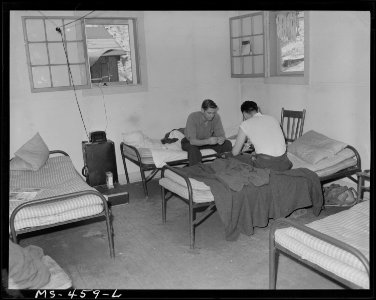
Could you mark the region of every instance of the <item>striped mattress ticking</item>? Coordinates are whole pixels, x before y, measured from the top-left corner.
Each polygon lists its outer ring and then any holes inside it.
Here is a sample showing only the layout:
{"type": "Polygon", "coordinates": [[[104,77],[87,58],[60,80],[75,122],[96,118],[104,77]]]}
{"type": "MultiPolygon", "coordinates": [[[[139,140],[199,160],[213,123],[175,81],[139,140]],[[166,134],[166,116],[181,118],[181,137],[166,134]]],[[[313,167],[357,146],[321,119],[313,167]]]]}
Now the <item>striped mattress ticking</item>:
{"type": "MultiPolygon", "coordinates": [[[[32,188],[36,188],[40,189],[33,200],[59,196],[74,192],[96,190],[88,185],[76,171],[69,156],[58,156],[51,157],[47,160],[46,164],[37,171],[10,171],[10,192],[17,190],[20,191],[32,188]]],[[[41,204],[35,205],[21,209],[17,214],[15,218],[15,229],[19,230],[30,227],[42,226],[79,218],[98,214],[103,211],[102,199],[95,195],[90,194],[73,198],[51,202],[47,204],[41,204]]],[[[28,200],[10,200],[9,207],[9,217],[15,208],[28,200]]]]}
{"type": "MultiPolygon", "coordinates": [[[[299,256],[303,259],[311,262],[365,289],[369,289],[369,278],[365,268],[358,258],[346,251],[312,236],[293,227],[286,227],[288,228],[277,229],[275,233],[275,242],[299,256]]],[[[356,248],[369,260],[369,201],[364,201],[346,210],[310,223],[306,225],[322,233],[337,239],[356,248]]]]}

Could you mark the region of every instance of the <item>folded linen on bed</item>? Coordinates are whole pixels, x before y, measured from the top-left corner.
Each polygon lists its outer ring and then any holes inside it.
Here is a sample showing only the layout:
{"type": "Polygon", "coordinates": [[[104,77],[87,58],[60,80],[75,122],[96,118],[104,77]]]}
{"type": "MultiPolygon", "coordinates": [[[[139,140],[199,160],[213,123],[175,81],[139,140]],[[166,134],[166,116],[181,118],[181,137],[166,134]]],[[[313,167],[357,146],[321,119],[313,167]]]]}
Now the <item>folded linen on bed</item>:
{"type": "Polygon", "coordinates": [[[288,152],[293,153],[301,159],[311,164],[315,164],[322,160],[326,158],[334,155],[345,148],[347,144],[337,141],[317,132],[310,130],[297,139],[292,143],[288,147],[288,152]]]}
{"type": "MultiPolygon", "coordinates": [[[[347,148],[345,148],[336,154],[321,160],[318,162],[314,164],[308,163],[310,162],[305,161],[298,156],[290,152],[287,152],[287,155],[290,160],[293,164],[293,168],[307,168],[315,172],[331,167],[346,160],[350,158],[355,158],[355,154],[351,149],[347,148]]],[[[354,159],[354,163],[356,164],[356,160],[354,159]]]]}
{"type": "MultiPolygon", "coordinates": [[[[214,197],[217,209],[221,219],[225,227],[225,235],[227,240],[236,240],[241,232],[247,235],[253,234],[254,227],[264,227],[268,225],[269,218],[276,218],[285,217],[297,209],[305,207],[313,206],[313,211],[316,216],[320,213],[323,203],[322,191],[320,181],[317,175],[313,172],[307,169],[297,169],[285,171],[270,171],[269,183],[259,186],[250,183],[246,185],[239,191],[232,190],[228,184],[221,178],[216,175],[222,167],[224,173],[228,164],[224,164],[218,160],[208,164],[199,164],[181,169],[187,176],[203,182],[209,186],[214,197]]],[[[243,167],[241,162],[238,162],[238,170],[243,167]]],[[[227,158],[226,160],[232,159],[234,164],[236,164],[236,158],[227,158]]]]}

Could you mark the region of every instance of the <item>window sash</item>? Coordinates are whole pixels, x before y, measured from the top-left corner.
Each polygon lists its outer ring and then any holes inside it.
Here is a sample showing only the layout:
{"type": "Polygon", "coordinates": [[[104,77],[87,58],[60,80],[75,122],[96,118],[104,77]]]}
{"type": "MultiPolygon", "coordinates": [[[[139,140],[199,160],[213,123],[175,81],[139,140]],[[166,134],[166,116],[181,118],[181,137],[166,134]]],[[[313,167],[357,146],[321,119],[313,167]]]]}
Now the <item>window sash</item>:
{"type": "MultiPolygon", "coordinates": [[[[110,82],[106,82],[106,85],[123,86],[138,86],[142,84],[141,82],[138,46],[137,39],[138,39],[137,32],[137,18],[128,17],[126,18],[85,18],[85,25],[129,25],[129,47],[131,57],[132,75],[132,83],[128,83],[121,81],[110,82]]],[[[95,85],[91,78],[90,79],[91,83],[95,85]]],[[[89,47],[86,48],[89,50],[89,47]]]]}
{"type": "Polygon", "coordinates": [[[230,36],[231,70],[231,77],[237,78],[248,77],[265,77],[265,50],[264,21],[263,12],[259,12],[230,18],[230,36]]]}
{"type": "MultiPolygon", "coordinates": [[[[280,76],[292,76],[296,75],[300,76],[304,76],[304,68],[303,71],[283,71],[282,68],[282,44],[280,39],[276,35],[276,42],[277,52],[276,50],[277,56],[277,75],[280,76]]],[[[275,17],[278,13],[282,13],[286,14],[292,11],[278,11],[274,16],[275,17]]],[[[303,41],[303,53],[306,51],[304,51],[304,39],[303,41]]],[[[304,53],[302,58],[306,58],[305,57],[304,53]]],[[[303,24],[304,22],[304,14],[303,16],[303,24]]],[[[278,24],[274,25],[277,26],[277,25],[278,24]]],[[[299,23],[299,18],[298,21],[299,23]]]]}
{"type": "Polygon", "coordinates": [[[82,34],[83,23],[80,19],[73,24],[67,24],[77,19],[70,17],[60,17],[52,16],[50,17],[22,17],[25,44],[29,75],[30,84],[32,92],[38,92],[58,90],[69,90],[74,88],[89,88],[88,79],[88,73],[86,69],[87,60],[85,48],[86,44],[82,34]],[[68,69],[64,47],[68,53],[68,58],[81,57],[78,61],[73,61],[69,63],[71,70],[68,69]],[[61,28],[63,35],[63,40],[60,35],[53,35],[52,30],[57,27],[61,28]],[[39,30],[29,31],[33,29],[33,23],[39,26],[39,30]],[[76,38],[76,28],[80,31],[81,38],[76,38]],[[80,69],[78,76],[76,71],[77,67],[80,69]],[[73,53],[75,48],[77,48],[77,54],[73,53]],[[75,33],[73,39],[70,32],[75,33]],[[41,48],[44,53],[40,55],[41,48]],[[37,20],[41,21],[39,25],[37,20]],[[73,77],[73,84],[71,77],[73,77]]]}

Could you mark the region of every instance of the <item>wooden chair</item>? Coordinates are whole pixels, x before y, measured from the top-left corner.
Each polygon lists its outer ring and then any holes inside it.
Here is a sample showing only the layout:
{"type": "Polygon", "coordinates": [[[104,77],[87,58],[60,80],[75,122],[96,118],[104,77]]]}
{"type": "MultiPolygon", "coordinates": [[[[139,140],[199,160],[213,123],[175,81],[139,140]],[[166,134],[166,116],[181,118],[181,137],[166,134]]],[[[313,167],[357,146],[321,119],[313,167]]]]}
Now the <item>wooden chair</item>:
{"type": "Polygon", "coordinates": [[[365,180],[370,181],[370,170],[363,170],[365,171],[356,173],[358,178],[357,191],[357,203],[364,200],[363,197],[363,193],[366,192],[370,192],[370,186],[365,186],[365,180]]]}
{"type": "Polygon", "coordinates": [[[281,126],[284,133],[286,144],[293,142],[296,139],[302,135],[303,131],[306,110],[304,108],[302,111],[286,110],[282,107],[281,116],[281,126]],[[287,121],[285,124],[285,119],[287,119],[287,121]]]}

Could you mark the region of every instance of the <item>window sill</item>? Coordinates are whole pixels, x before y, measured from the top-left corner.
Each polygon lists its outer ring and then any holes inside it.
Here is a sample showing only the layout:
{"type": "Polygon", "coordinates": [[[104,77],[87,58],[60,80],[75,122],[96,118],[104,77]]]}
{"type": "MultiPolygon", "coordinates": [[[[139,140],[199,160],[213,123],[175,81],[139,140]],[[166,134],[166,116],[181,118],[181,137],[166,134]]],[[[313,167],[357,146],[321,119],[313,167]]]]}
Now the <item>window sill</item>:
{"type": "Polygon", "coordinates": [[[99,86],[93,84],[91,88],[87,89],[83,89],[82,92],[83,96],[95,96],[105,94],[103,95],[117,94],[132,93],[143,92],[147,91],[147,89],[145,85],[137,85],[119,86],[109,85],[105,86],[103,85],[99,86]]]}
{"type": "Polygon", "coordinates": [[[308,77],[306,76],[270,76],[272,77],[267,77],[264,79],[264,83],[271,84],[288,84],[303,85],[307,85],[309,84],[308,77]]]}

